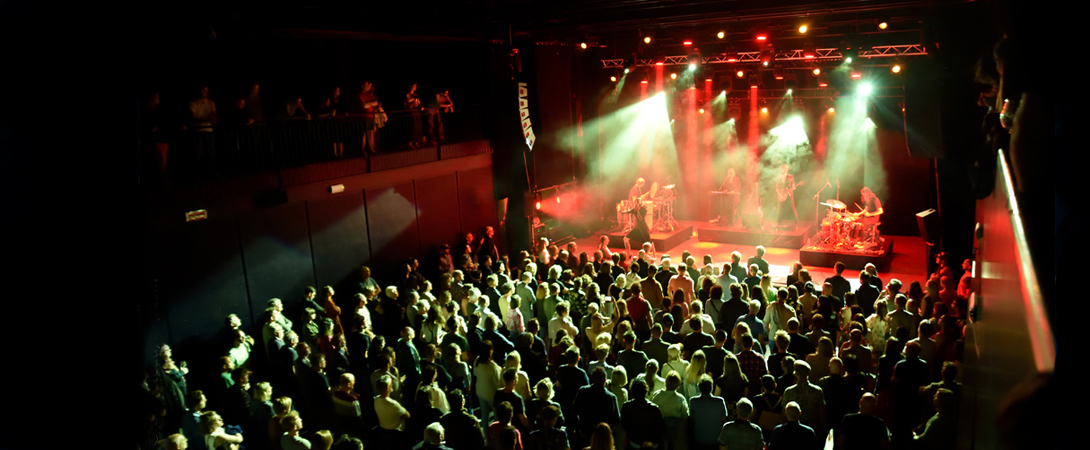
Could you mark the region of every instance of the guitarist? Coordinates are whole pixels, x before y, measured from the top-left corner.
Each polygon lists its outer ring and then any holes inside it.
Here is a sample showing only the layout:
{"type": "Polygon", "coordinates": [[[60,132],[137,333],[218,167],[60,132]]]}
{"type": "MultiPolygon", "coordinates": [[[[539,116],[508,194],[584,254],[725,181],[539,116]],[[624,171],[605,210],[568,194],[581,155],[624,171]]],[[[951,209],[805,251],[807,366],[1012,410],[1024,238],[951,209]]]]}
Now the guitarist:
{"type": "Polygon", "coordinates": [[[797,227],[798,217],[793,194],[794,189],[803,183],[795,184],[793,175],[789,174],[789,165],[785,164],[781,166],[780,174],[776,183],[776,188],[779,204],[777,216],[777,226],[782,223],[784,212],[788,205],[794,217],[795,224],[797,227]]]}

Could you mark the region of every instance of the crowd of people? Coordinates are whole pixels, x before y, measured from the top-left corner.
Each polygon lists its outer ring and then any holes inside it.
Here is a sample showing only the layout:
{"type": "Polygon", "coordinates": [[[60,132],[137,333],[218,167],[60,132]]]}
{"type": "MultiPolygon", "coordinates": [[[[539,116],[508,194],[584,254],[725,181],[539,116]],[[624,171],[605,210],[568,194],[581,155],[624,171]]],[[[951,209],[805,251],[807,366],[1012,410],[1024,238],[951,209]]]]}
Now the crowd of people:
{"type": "Polygon", "coordinates": [[[141,112],[142,138],[159,160],[160,170],[165,175],[172,139],[186,134],[195,148],[200,163],[215,159],[209,140],[211,132],[234,132],[259,129],[270,124],[300,121],[323,121],[331,123],[330,119],[349,119],[361,129],[348,133],[341,129],[324,130],[329,136],[332,157],[344,158],[344,142],[349,135],[358,136],[360,148],[366,153],[376,153],[377,132],[391,119],[386,111],[403,113],[406,118],[408,136],[398,136],[409,141],[396,144],[414,148],[433,143],[441,143],[445,140],[441,113],[453,113],[453,103],[445,87],[422,97],[418,92],[416,82],[409,83],[405,90],[393,104],[386,103],[376,95],[375,84],[365,79],[353,93],[342,95],[342,88],[338,86],[331,87],[327,94],[312,99],[293,94],[271,104],[264,102],[260,84],[251,84],[245,93],[227,98],[226,109],[211,98],[208,86],[199,86],[193,99],[168,99],[167,103],[174,106],[168,109],[161,108],[161,98],[158,92],[150,93],[141,112]]]}
{"type": "Polygon", "coordinates": [[[220,372],[199,389],[186,383],[188,370],[165,344],[146,379],[146,441],[167,448],[247,449],[360,448],[477,450],[482,449],[789,449],[822,448],[831,431],[837,449],[954,448],[961,386],[957,380],[970,279],[951,283],[947,266],[923,281],[883,280],[872,264],[860,272],[857,289],[843,276],[844,264],[836,263],[836,274],[817,284],[800,262],[794,265],[785,285],[773,285],[762,246],[744,263],[739,251],[722,263],[690,254],[656,254],[648,243],[635,256],[610,250],[607,238],[590,254],[571,243],[562,248],[542,239],[534,250],[501,256],[489,227],[482,236],[439,249],[438,265],[428,272],[414,258],[399,265],[398,277],[379,283],[365,266],[349,295],[338,295],[332,287],[307,287],[289,302],[271,298],[260,330],[243,330],[237,315],[228,316],[215,342],[216,353],[204,355],[220,372]]]}

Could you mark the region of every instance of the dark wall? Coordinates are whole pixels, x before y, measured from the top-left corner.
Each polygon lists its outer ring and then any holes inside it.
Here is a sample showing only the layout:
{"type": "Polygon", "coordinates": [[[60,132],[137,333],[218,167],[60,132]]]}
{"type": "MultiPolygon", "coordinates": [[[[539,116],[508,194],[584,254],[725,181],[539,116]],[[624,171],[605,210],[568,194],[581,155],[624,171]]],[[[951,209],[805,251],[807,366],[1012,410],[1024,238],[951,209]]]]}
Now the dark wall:
{"type": "Polygon", "coordinates": [[[425,271],[433,264],[437,245],[455,243],[462,232],[478,233],[485,226],[498,226],[493,190],[491,156],[486,154],[338,180],[347,186],[343,193],[331,194],[319,187],[305,187],[289,192],[289,202],[281,206],[261,209],[242,208],[238,211],[210,210],[209,219],[188,223],[176,220],[149,232],[153,279],[158,280],[161,318],[153,319],[145,349],[145,359],[154,354],[154,346],[164,341],[176,346],[177,360],[185,360],[207,347],[230,313],[238,314],[252,336],[260,336],[260,325],[268,299],[281,297],[291,320],[296,321],[302,290],[307,286],[333,285],[343,308],[356,290],[359,266],[369,264],[381,285],[393,284],[394,265],[410,257],[419,258],[425,271]]]}

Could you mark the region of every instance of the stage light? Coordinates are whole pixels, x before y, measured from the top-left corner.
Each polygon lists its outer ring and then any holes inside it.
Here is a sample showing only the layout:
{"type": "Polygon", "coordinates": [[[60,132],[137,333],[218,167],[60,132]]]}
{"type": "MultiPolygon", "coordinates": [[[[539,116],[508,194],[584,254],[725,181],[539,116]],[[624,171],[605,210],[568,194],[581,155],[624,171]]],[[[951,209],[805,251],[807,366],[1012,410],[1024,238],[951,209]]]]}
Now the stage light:
{"type": "Polygon", "coordinates": [[[819,76],[821,73],[821,69],[819,68],[815,68],[812,70],[812,74],[815,76],[819,76]]]}
{"type": "Polygon", "coordinates": [[[784,71],[782,68],[774,68],[773,71],[774,79],[778,80],[782,80],[785,78],[784,71]]]}
{"type": "Polygon", "coordinates": [[[712,78],[707,78],[706,77],[705,82],[709,82],[713,81],[712,78]]]}
{"type": "Polygon", "coordinates": [[[695,71],[697,67],[698,66],[694,63],[690,63],[688,67],[688,70],[691,71],[695,71]]]}
{"type": "Polygon", "coordinates": [[[745,76],[745,72],[741,70],[740,70],[736,72],[736,77],[739,78],[744,78],[745,76]]]}
{"type": "Polygon", "coordinates": [[[873,90],[872,84],[868,83],[865,82],[859,85],[859,93],[864,96],[866,96],[870,95],[873,90]]]}
{"type": "Polygon", "coordinates": [[[651,42],[651,37],[647,36],[646,38],[645,36],[643,40],[645,44],[650,44],[651,42]]]}
{"type": "Polygon", "coordinates": [[[828,109],[828,113],[831,114],[835,113],[835,108],[831,107],[829,108],[828,109]]]}
{"type": "Polygon", "coordinates": [[[704,114],[705,110],[702,108],[701,108],[698,110],[700,114],[704,114]]]}
{"type": "Polygon", "coordinates": [[[793,89],[787,89],[786,94],[788,95],[792,95],[793,91],[793,89]]]}
{"type": "Polygon", "coordinates": [[[768,108],[766,107],[762,107],[760,111],[763,114],[767,114],[768,112],[768,108]]]}
{"type": "Polygon", "coordinates": [[[823,80],[820,80],[818,84],[820,88],[828,87],[828,82],[823,80]]]}
{"type": "Polygon", "coordinates": [[[801,25],[798,30],[800,34],[804,34],[807,33],[808,29],[807,25],[801,25]]]}
{"type": "Polygon", "coordinates": [[[677,73],[671,73],[670,76],[671,79],[676,79],[677,77],[677,73]]]}
{"type": "Polygon", "coordinates": [[[724,39],[725,37],[725,32],[723,31],[719,31],[717,34],[717,38],[720,39],[724,39]]]}
{"type": "Polygon", "coordinates": [[[611,82],[615,82],[617,81],[617,77],[615,76],[611,76],[610,79],[611,82]]]}
{"type": "Polygon", "coordinates": [[[725,96],[727,92],[726,90],[722,90],[720,95],[723,96],[725,96]]]}
{"type": "Polygon", "coordinates": [[[767,36],[762,34],[763,35],[758,35],[756,38],[756,40],[764,42],[767,38],[767,36]]]}
{"type": "Polygon", "coordinates": [[[686,46],[690,46],[692,45],[692,41],[690,40],[685,40],[687,41],[683,41],[683,45],[686,46]]]}
{"type": "Polygon", "coordinates": [[[556,197],[556,201],[558,204],[561,203],[561,199],[559,195],[556,197]]]}
{"type": "Polygon", "coordinates": [[[762,66],[767,67],[769,65],[769,61],[762,61],[762,66]]]}
{"type": "Polygon", "coordinates": [[[641,80],[641,84],[648,84],[648,80],[641,80]]]}
{"type": "Polygon", "coordinates": [[[541,202],[539,201],[538,200],[535,204],[535,209],[540,210],[541,208],[541,202]]]}
{"type": "Polygon", "coordinates": [[[589,46],[584,42],[580,44],[580,47],[583,49],[585,49],[589,46]]]}
{"type": "Polygon", "coordinates": [[[901,68],[902,69],[900,64],[894,64],[891,68],[891,72],[895,74],[897,74],[901,72],[901,68]]]}
{"type": "Polygon", "coordinates": [[[734,122],[735,124],[735,120],[736,119],[732,118],[728,120],[728,122],[733,124],[734,122]]]}
{"type": "Polygon", "coordinates": [[[813,59],[816,57],[816,53],[812,50],[806,50],[803,55],[805,60],[806,59],[813,59]]]}
{"type": "Polygon", "coordinates": [[[655,65],[660,66],[664,65],[664,62],[660,61],[659,61],[655,63],[655,65]]]}
{"type": "Polygon", "coordinates": [[[850,73],[850,77],[854,79],[860,79],[862,75],[863,74],[859,71],[854,70],[850,73]]]}
{"type": "Polygon", "coordinates": [[[624,70],[624,74],[626,74],[627,75],[630,71],[630,69],[626,68],[624,70]]]}
{"type": "Polygon", "coordinates": [[[850,64],[852,63],[853,59],[852,57],[847,57],[844,59],[845,63],[850,64]]]}
{"type": "Polygon", "coordinates": [[[883,21],[878,24],[878,28],[882,30],[884,30],[888,28],[888,23],[883,21]]]}

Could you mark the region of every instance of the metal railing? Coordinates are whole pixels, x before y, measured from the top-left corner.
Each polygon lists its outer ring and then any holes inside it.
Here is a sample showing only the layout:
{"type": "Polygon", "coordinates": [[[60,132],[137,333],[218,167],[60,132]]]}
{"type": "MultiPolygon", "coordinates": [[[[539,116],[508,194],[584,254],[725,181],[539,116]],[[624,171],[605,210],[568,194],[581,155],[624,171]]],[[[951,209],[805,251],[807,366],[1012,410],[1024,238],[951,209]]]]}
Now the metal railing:
{"type": "Polygon", "coordinates": [[[220,176],[261,172],[351,158],[356,158],[430,148],[438,153],[440,144],[454,144],[488,139],[482,124],[482,108],[467,107],[451,113],[420,111],[393,111],[385,113],[386,121],[374,130],[374,152],[364,152],[366,128],[376,121],[363,115],[356,115],[272,122],[262,125],[231,127],[223,124],[213,127],[212,131],[182,131],[168,138],[168,169],[172,180],[198,179],[216,175],[220,176]]]}

